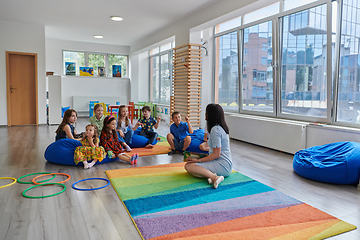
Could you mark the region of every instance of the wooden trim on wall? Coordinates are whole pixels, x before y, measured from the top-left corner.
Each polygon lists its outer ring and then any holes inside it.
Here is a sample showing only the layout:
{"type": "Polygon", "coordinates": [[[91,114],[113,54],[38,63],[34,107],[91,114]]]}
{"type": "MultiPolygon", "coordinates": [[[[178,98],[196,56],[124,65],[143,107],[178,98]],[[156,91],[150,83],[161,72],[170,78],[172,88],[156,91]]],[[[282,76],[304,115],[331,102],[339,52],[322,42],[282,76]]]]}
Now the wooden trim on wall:
{"type": "Polygon", "coordinates": [[[9,63],[10,59],[10,55],[21,55],[34,56],[35,60],[35,80],[34,78],[35,84],[35,101],[36,107],[35,105],[36,113],[36,125],[39,125],[38,106],[38,70],[37,53],[18,52],[10,51],[6,51],[6,82],[7,102],[7,125],[11,127],[11,121],[10,102],[10,87],[9,89],[10,83],[10,68],[9,63]]]}

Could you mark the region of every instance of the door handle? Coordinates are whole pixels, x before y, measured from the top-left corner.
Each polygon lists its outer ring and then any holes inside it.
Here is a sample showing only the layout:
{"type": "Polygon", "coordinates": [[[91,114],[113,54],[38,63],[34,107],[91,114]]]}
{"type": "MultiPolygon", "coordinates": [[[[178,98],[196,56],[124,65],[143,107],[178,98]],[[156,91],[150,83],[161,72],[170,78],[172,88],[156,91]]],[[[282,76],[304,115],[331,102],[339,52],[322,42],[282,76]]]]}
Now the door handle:
{"type": "Polygon", "coordinates": [[[17,88],[15,88],[10,86],[10,89],[11,93],[14,91],[12,90],[17,88]]]}

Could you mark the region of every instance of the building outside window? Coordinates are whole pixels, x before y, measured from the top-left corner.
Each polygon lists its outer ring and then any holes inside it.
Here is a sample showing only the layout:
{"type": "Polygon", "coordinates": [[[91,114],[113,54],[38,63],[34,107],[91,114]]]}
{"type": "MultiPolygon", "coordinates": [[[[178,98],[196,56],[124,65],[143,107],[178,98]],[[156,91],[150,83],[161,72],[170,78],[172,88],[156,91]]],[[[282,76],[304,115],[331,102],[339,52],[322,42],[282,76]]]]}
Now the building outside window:
{"type": "Polygon", "coordinates": [[[247,49],[247,54],[243,54],[243,61],[246,65],[243,64],[242,81],[242,97],[243,109],[251,111],[273,112],[273,70],[270,64],[272,57],[272,21],[262,23],[244,29],[243,49],[247,49]],[[251,78],[246,78],[249,74],[253,74],[251,78]]]}
{"type": "Polygon", "coordinates": [[[327,79],[326,75],[327,53],[326,8],[326,4],[312,8],[283,17],[282,44],[281,85],[281,112],[285,114],[312,116],[315,117],[326,118],[327,114],[327,79]]]}
{"type": "Polygon", "coordinates": [[[239,84],[238,61],[237,32],[233,32],[221,36],[216,38],[215,42],[216,46],[216,53],[218,64],[215,75],[215,83],[218,87],[218,93],[215,97],[215,101],[221,105],[222,105],[225,110],[238,110],[239,106],[239,84]]]}

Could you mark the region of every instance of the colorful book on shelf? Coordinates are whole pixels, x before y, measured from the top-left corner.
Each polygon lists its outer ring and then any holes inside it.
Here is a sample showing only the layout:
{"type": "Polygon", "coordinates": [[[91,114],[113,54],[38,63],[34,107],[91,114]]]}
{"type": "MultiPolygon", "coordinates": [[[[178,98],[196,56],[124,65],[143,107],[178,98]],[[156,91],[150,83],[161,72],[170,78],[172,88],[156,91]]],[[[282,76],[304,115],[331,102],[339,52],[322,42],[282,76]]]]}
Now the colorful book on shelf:
{"type": "Polygon", "coordinates": [[[114,77],[121,77],[121,65],[112,65],[113,78],[114,77]]]}
{"type": "Polygon", "coordinates": [[[76,63],[74,62],[65,62],[65,67],[66,75],[71,75],[75,76],[76,74],[76,63]]]}
{"type": "Polygon", "coordinates": [[[94,75],[93,71],[93,67],[81,67],[79,68],[80,72],[80,76],[92,76],[94,75]]]}

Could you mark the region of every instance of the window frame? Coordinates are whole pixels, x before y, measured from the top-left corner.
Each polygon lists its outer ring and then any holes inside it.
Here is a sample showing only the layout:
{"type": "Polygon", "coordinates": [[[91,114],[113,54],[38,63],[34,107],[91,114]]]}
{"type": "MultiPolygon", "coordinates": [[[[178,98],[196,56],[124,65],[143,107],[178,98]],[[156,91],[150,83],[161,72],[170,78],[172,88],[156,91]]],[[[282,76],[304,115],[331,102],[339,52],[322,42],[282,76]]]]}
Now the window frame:
{"type": "MultiPolygon", "coordinates": [[[[335,104],[336,101],[330,99],[337,99],[335,84],[334,85],[334,90],[332,93],[332,83],[338,77],[334,71],[334,79],[331,77],[327,77],[327,109],[326,118],[301,115],[285,114],[281,113],[281,76],[282,44],[282,25],[281,18],[288,15],[325,4],[326,4],[326,24],[331,27],[332,21],[332,8],[331,4],[332,0],[318,0],[283,12],[283,1],[279,1],[280,13],[249,23],[237,27],[220,33],[215,33],[215,26],[213,31],[214,49],[214,56],[213,61],[214,65],[214,69],[217,68],[216,63],[216,53],[215,48],[216,42],[216,38],[234,31],[238,31],[238,54],[239,62],[238,66],[239,70],[239,106],[238,111],[234,111],[226,110],[226,112],[244,114],[275,117],[294,120],[314,122],[323,122],[335,124],[340,124],[334,121],[334,113],[336,113],[335,104]],[[243,44],[243,33],[245,28],[265,22],[271,20],[272,22],[272,37],[273,59],[272,63],[273,71],[273,112],[269,114],[268,112],[243,110],[242,93],[243,69],[243,60],[244,50],[242,46],[243,44]]],[[[332,76],[332,53],[331,48],[327,48],[326,72],[327,76],[332,76]]],[[[327,46],[332,46],[332,33],[331,28],[327,28],[327,46]]],[[[215,94],[218,94],[218,85],[215,81],[215,69],[213,81],[214,85],[214,101],[215,99],[215,94]]],[[[339,48],[335,47],[335,55],[339,48]]],[[[341,21],[342,20],[337,20],[338,26],[341,21]]],[[[339,31],[337,31],[337,37],[340,38],[338,35],[339,31]]],[[[342,17],[338,14],[338,19],[342,17]]],[[[334,61],[336,66],[338,61],[334,61]]],[[[359,123],[355,125],[359,128],[359,123]]],[[[335,44],[339,44],[337,40],[335,44]]],[[[338,6],[338,13],[340,10],[338,6]]],[[[244,19],[242,14],[242,21],[244,19]]]]}
{"type": "MultiPolygon", "coordinates": [[[[150,55],[151,51],[152,50],[156,48],[150,49],[148,53],[149,55],[148,60],[149,58],[149,101],[160,104],[169,104],[170,106],[170,100],[169,98],[169,102],[166,102],[160,101],[161,97],[161,56],[164,55],[168,55],[169,60],[168,64],[169,70],[170,90],[170,96],[172,96],[172,68],[173,68],[172,64],[172,60],[173,48],[162,51],[160,51],[160,47],[161,46],[157,47],[159,50],[159,52],[150,55]],[[158,97],[159,101],[153,101],[153,96],[151,84],[153,84],[152,79],[151,58],[158,56],[159,72],[159,76],[158,83],[159,81],[158,92],[159,96],[158,97]]],[[[171,46],[173,47],[173,42],[171,42],[171,46]]],[[[164,43],[162,46],[165,45],[164,43]]]]}
{"type": "MultiPolygon", "coordinates": [[[[129,78],[129,55],[125,54],[111,53],[100,52],[90,51],[72,50],[62,49],[62,73],[65,77],[65,69],[64,52],[73,52],[84,53],[84,67],[88,67],[89,65],[89,54],[100,55],[104,55],[105,57],[105,66],[106,76],[104,77],[100,77],[96,74],[91,78],[102,78],[100,79],[109,78],[117,78],[118,80],[118,77],[112,77],[112,73],[108,71],[109,67],[109,55],[114,55],[125,56],[126,58],[126,75],[120,77],[123,78],[129,78]]],[[[70,76],[73,77],[84,77],[82,76],[76,75],[74,76],[70,76]]],[[[97,68],[92,71],[97,72],[97,68]]],[[[77,66],[77,68],[79,67],[81,66],[77,66]]]]}

